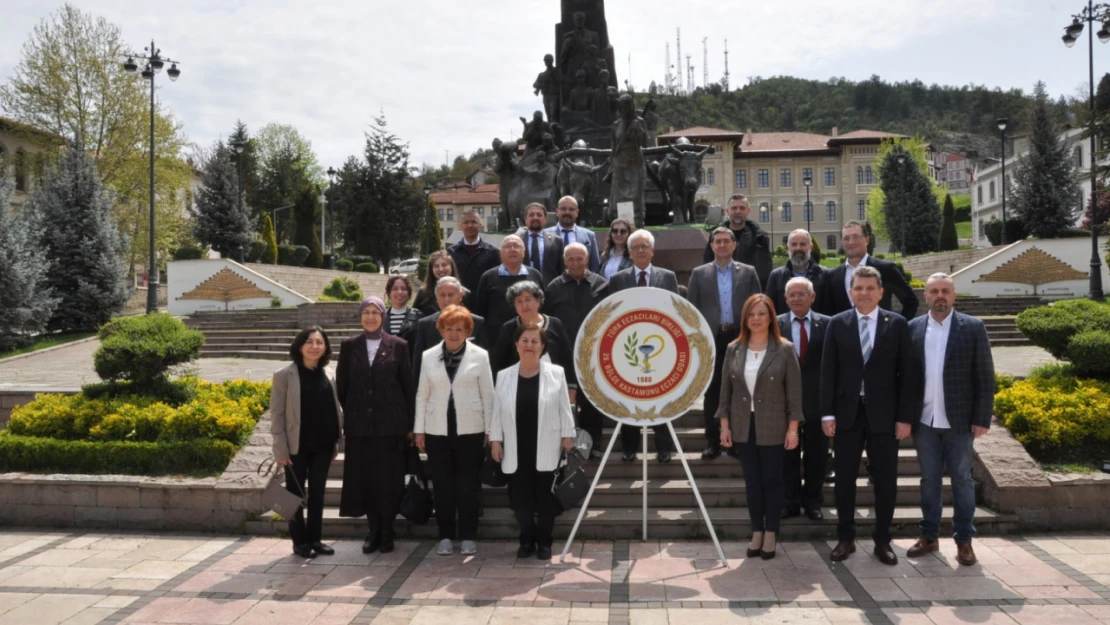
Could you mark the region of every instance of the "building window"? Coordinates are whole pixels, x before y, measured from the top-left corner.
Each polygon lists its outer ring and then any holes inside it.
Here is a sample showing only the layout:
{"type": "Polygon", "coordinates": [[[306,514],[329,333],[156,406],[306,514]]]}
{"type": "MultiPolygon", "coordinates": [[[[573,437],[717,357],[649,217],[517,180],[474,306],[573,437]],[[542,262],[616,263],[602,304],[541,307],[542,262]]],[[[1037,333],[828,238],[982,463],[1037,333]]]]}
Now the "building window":
{"type": "Polygon", "coordinates": [[[715,175],[714,168],[711,167],[706,170],[706,178],[708,186],[715,186],[715,175]]]}
{"type": "Polygon", "coordinates": [[[831,167],[826,167],[824,171],[824,183],[826,187],[831,187],[835,186],[835,168],[831,167]]]}
{"type": "Polygon", "coordinates": [[[865,200],[862,199],[858,201],[858,220],[866,220],[866,209],[865,200]]]}
{"type": "Polygon", "coordinates": [[[769,214],[770,213],[768,204],[764,202],[759,205],[759,219],[760,223],[769,223],[770,219],[769,214]]]}
{"type": "Polygon", "coordinates": [[[984,219],[979,219],[978,223],[978,227],[979,237],[981,240],[986,238],[985,228],[984,227],[984,219]]]}
{"type": "Polygon", "coordinates": [[[438,218],[441,222],[445,220],[445,209],[441,208],[439,208],[437,212],[438,212],[438,218]]]}
{"type": "Polygon", "coordinates": [[[809,178],[812,182],[813,178],[812,168],[803,168],[803,180],[807,178],[809,178]]]}
{"type": "Polygon", "coordinates": [[[783,235],[781,245],[785,246],[789,244],[788,243],[789,235],[783,235]]]}
{"type": "Polygon", "coordinates": [[[784,188],[788,188],[792,186],[791,177],[791,169],[780,169],[780,187],[784,188]]]}
{"type": "Polygon", "coordinates": [[[826,222],[836,222],[836,202],[831,200],[826,202],[826,222]]]}
{"type": "Polygon", "coordinates": [[[865,166],[865,184],[873,184],[874,182],[873,174],[871,166],[865,166]]]}
{"type": "Polygon", "coordinates": [[[737,170],[735,173],[735,187],[739,189],[747,188],[747,181],[746,170],[737,170]]]}
{"type": "Polygon", "coordinates": [[[1075,148],[1075,163],[1077,168],[1082,168],[1083,165],[1082,160],[1082,146],[1078,144],[1075,148]]]}
{"type": "Polygon", "coordinates": [[[449,221],[454,221],[454,209],[452,208],[447,208],[446,211],[446,220],[449,221]]]}
{"type": "Polygon", "coordinates": [[[782,207],[782,223],[792,222],[792,207],[790,202],[783,202],[782,207]]]}
{"type": "Polygon", "coordinates": [[[765,188],[769,187],[769,169],[759,169],[757,175],[758,179],[757,182],[759,188],[765,188]]]}
{"type": "Polygon", "coordinates": [[[803,219],[808,223],[813,220],[813,203],[808,201],[804,203],[803,214],[803,219]]]}
{"type": "Polygon", "coordinates": [[[977,196],[978,204],[981,205],[983,204],[983,194],[982,185],[978,185],[977,188],[977,196]]]}
{"type": "Polygon", "coordinates": [[[856,176],[857,178],[857,184],[864,184],[864,174],[862,166],[857,166],[856,176]]]}
{"type": "Polygon", "coordinates": [[[29,170],[26,153],[21,149],[16,151],[14,162],[15,178],[15,191],[28,192],[28,170],[29,170]]]}
{"type": "Polygon", "coordinates": [[[484,218],[485,216],[485,207],[476,207],[476,212],[479,218],[484,218]]]}
{"type": "Polygon", "coordinates": [[[448,238],[453,234],[454,230],[454,229],[449,227],[447,228],[446,229],[446,237],[448,238]]]}
{"type": "Polygon", "coordinates": [[[826,250],[837,250],[837,241],[835,235],[829,234],[831,235],[827,235],[826,244],[826,250]]]}
{"type": "Polygon", "coordinates": [[[989,184],[989,199],[992,201],[996,199],[996,188],[995,183],[992,179],[989,184]]]}

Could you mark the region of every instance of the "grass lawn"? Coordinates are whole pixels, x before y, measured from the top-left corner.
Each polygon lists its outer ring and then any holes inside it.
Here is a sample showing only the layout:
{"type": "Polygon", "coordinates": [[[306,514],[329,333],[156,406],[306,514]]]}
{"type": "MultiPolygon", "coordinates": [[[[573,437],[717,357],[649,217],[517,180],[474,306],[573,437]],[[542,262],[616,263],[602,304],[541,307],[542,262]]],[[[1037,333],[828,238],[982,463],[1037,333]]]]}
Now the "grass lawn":
{"type": "Polygon", "coordinates": [[[959,222],[955,224],[958,237],[961,238],[972,238],[972,224],[969,220],[968,222],[959,222]]]}
{"type": "Polygon", "coordinates": [[[0,351],[0,359],[27,353],[87,338],[96,335],[92,332],[78,332],[80,333],[57,334],[44,337],[38,339],[26,347],[8,351],[0,351]]]}
{"type": "Polygon", "coordinates": [[[949,194],[953,202],[953,206],[956,210],[962,207],[971,207],[971,194],[949,194]]]}
{"type": "Polygon", "coordinates": [[[1056,473],[1078,473],[1082,474],[1095,473],[1102,469],[1097,463],[1076,463],[1042,463],[1039,465],[1044,471],[1056,473]]]}

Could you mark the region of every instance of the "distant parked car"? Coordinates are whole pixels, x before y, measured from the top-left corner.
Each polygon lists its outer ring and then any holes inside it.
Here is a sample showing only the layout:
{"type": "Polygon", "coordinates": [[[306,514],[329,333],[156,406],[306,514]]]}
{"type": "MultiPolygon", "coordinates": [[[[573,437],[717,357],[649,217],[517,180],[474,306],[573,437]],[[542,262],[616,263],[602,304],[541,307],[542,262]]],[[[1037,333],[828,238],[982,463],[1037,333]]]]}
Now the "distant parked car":
{"type": "Polygon", "coordinates": [[[415,275],[418,271],[419,259],[414,258],[412,259],[406,260],[391,268],[389,273],[393,275],[398,275],[402,274],[407,275],[415,275]]]}

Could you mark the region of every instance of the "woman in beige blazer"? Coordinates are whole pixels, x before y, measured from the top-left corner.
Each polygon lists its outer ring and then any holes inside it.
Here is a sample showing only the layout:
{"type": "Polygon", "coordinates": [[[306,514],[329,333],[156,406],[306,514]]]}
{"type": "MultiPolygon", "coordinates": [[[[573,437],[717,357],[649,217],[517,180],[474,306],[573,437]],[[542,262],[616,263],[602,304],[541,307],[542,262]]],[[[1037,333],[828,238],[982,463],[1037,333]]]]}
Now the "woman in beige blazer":
{"type": "Polygon", "coordinates": [[[768,560],[776,555],[776,542],[785,495],[784,467],[786,451],[798,446],[798,430],[803,419],[801,375],[799,363],[792,344],[781,336],[771,299],[760,293],[747,298],[741,313],[742,326],[740,336],[727,348],[722,375],[720,402],[716,416],[720,421],[722,447],[732,448],[734,444],[743,468],[747,501],[753,532],[747,555],[768,560]]]}
{"type": "Polygon", "coordinates": [[[303,506],[289,522],[294,554],[308,558],[335,553],[331,547],[322,543],[322,518],[327,477],[332,460],[336,457],[343,430],[342,410],[337,396],[334,375],[326,367],[331,356],[330,342],[322,328],[316,326],[299,332],[290,348],[291,364],[274,373],[271,395],[271,430],[273,437],[272,449],[276,463],[285,467],[285,483],[288,490],[297,495],[304,495],[307,481],[307,525],[303,506]]]}
{"type": "Polygon", "coordinates": [[[461,554],[468,555],[476,554],[480,488],[480,472],[493,411],[494,391],[489,356],[485,350],[467,340],[474,328],[473,316],[465,307],[452,305],[445,308],[435,322],[444,341],[414,357],[422,359],[416,394],[414,432],[415,444],[428,455],[439,535],[437,555],[452,555],[456,537],[461,540],[461,554]]]}
{"type": "Polygon", "coordinates": [[[556,509],[552,487],[562,450],[569,451],[573,446],[575,426],[563,367],[541,360],[547,341],[546,331],[540,326],[520,324],[513,334],[519,362],[499,372],[490,435],[493,459],[501,463],[503,472],[508,475],[510,504],[520,525],[518,557],[525,558],[535,553],[538,559],[549,560],[551,556],[552,534],[556,509]]]}

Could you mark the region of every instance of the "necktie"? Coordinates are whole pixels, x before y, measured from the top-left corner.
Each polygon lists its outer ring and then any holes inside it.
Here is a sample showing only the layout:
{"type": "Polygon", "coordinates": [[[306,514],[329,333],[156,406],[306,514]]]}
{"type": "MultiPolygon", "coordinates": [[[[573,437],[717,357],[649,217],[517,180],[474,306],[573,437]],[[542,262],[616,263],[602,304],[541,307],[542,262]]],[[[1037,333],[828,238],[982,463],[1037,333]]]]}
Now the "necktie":
{"type": "Polygon", "coordinates": [[[646,270],[642,270],[639,272],[638,287],[648,287],[647,279],[646,270]]]}
{"type": "Polygon", "coordinates": [[[570,235],[574,232],[571,230],[563,230],[563,239],[564,245],[569,245],[570,241],[569,239],[570,235]]]}
{"type": "Polygon", "coordinates": [[[542,272],[541,265],[541,261],[537,234],[532,234],[531,251],[530,253],[533,267],[538,271],[542,272]]]}
{"type": "Polygon", "coordinates": [[[872,352],[871,337],[868,324],[869,318],[867,317],[860,317],[860,333],[861,349],[864,363],[866,364],[872,352]]]}
{"type": "Polygon", "coordinates": [[[806,330],[804,319],[795,317],[795,322],[799,323],[799,333],[800,337],[799,342],[799,356],[801,364],[805,364],[806,355],[808,348],[808,334],[806,330]]]}
{"type": "Polygon", "coordinates": [[[472,255],[476,254],[479,248],[479,244],[475,244],[471,245],[468,244],[464,245],[467,252],[472,255]]]}

